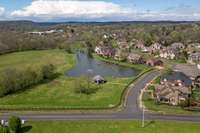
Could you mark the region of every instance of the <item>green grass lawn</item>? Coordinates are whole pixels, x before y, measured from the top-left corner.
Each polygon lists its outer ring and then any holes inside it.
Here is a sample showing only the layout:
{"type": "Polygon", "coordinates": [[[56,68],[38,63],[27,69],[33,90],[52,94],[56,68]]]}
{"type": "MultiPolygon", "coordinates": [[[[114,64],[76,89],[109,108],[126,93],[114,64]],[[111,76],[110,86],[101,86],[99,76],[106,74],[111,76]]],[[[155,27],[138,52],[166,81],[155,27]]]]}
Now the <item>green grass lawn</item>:
{"type": "Polygon", "coordinates": [[[32,51],[20,52],[12,53],[0,56],[0,71],[6,68],[11,67],[22,68],[22,69],[27,66],[33,66],[48,63],[52,63],[58,67],[58,71],[60,72],[64,70],[64,68],[70,68],[73,66],[74,62],[74,60],[73,55],[67,54],[63,51],[59,50],[43,50],[41,51],[32,51]]]}
{"type": "MultiPolygon", "coordinates": [[[[54,63],[57,67],[57,71],[62,75],[55,79],[50,82],[38,85],[31,88],[25,91],[10,95],[0,98],[0,109],[29,109],[33,108],[52,109],[68,109],[97,108],[104,108],[113,107],[119,104],[121,97],[122,93],[129,83],[135,79],[135,77],[121,78],[112,78],[107,77],[108,83],[101,85],[98,89],[96,93],[88,95],[84,94],[79,94],[75,93],[74,89],[77,82],[88,82],[82,77],[77,78],[64,76],[64,71],[71,68],[75,63],[75,59],[73,55],[65,52],[61,50],[45,50],[43,51],[32,51],[13,53],[5,55],[0,56],[0,70],[9,67],[17,67],[22,69],[26,66],[33,66],[38,65],[44,63],[54,63]]],[[[92,87],[97,88],[97,85],[92,84],[92,87]]]]}
{"type": "Polygon", "coordinates": [[[200,129],[200,127],[199,123],[185,122],[164,121],[146,121],[145,124],[146,125],[143,129],[141,126],[141,121],[132,121],[134,120],[126,121],[125,120],[119,121],[113,121],[109,120],[111,121],[53,121],[33,122],[27,122],[23,129],[28,132],[26,133],[179,133],[199,133],[200,129]]]}

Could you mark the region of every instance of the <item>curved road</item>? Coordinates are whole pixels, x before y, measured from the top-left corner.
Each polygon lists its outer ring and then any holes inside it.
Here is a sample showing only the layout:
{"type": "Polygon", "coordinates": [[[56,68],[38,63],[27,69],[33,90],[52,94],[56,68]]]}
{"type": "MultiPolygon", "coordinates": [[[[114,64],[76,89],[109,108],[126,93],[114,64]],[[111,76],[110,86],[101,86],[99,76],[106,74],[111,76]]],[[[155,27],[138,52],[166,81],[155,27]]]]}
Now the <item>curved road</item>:
{"type": "MultiPolygon", "coordinates": [[[[112,112],[92,113],[58,113],[60,112],[52,113],[49,112],[45,113],[36,113],[38,112],[19,114],[15,114],[26,120],[110,120],[117,119],[115,120],[132,119],[141,119],[142,117],[142,112],[139,107],[138,104],[138,96],[140,95],[140,91],[144,88],[146,84],[153,80],[154,78],[160,74],[160,72],[156,70],[148,73],[137,80],[129,91],[126,98],[126,102],[125,103],[122,111],[116,112],[112,112]]],[[[168,120],[187,121],[200,122],[200,116],[188,115],[171,115],[167,114],[155,113],[145,112],[145,119],[152,120],[168,120]]],[[[0,117],[0,119],[8,119],[9,116],[14,114],[14,112],[6,112],[8,113],[3,113],[0,117]]]]}

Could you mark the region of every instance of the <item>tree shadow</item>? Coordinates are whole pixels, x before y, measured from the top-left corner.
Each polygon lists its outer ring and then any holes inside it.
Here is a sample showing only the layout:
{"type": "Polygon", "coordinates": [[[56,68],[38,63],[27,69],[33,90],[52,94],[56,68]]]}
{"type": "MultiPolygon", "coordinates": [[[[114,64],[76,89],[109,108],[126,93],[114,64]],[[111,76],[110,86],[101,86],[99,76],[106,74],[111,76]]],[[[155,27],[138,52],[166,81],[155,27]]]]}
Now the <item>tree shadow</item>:
{"type": "Polygon", "coordinates": [[[20,129],[20,133],[25,133],[31,130],[32,128],[32,126],[25,126],[20,129]]]}
{"type": "Polygon", "coordinates": [[[155,124],[155,121],[153,120],[149,121],[145,124],[144,128],[145,126],[145,128],[153,124],[155,124]]]}

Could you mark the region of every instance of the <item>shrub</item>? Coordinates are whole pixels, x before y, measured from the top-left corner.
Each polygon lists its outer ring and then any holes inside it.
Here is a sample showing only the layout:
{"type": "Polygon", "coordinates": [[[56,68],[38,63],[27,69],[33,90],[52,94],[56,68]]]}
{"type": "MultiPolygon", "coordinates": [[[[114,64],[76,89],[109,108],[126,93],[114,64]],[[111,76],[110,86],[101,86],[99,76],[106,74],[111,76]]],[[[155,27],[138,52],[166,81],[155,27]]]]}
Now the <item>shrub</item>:
{"type": "Polygon", "coordinates": [[[85,94],[89,95],[96,92],[96,91],[99,89],[92,86],[88,88],[88,86],[80,81],[78,78],[75,82],[75,89],[74,87],[75,93],[85,94]]]}
{"type": "Polygon", "coordinates": [[[54,65],[50,64],[49,64],[42,66],[41,73],[42,71],[43,79],[51,79],[54,75],[55,73],[54,72],[55,68],[54,65]]]}
{"type": "Polygon", "coordinates": [[[15,133],[18,133],[20,131],[21,127],[21,119],[15,116],[11,116],[9,119],[8,126],[11,131],[15,133]]]}
{"type": "Polygon", "coordinates": [[[183,108],[188,107],[190,107],[193,101],[194,100],[190,97],[191,98],[187,98],[184,102],[183,100],[179,105],[183,108]]]}
{"type": "Polygon", "coordinates": [[[160,76],[155,79],[155,83],[158,84],[160,83],[160,78],[161,80],[160,76]]]}
{"type": "Polygon", "coordinates": [[[19,76],[17,71],[15,70],[17,69],[5,69],[1,77],[0,84],[1,84],[0,95],[1,96],[5,95],[12,91],[16,90],[19,86],[19,82],[17,85],[18,77],[19,76]]]}
{"type": "Polygon", "coordinates": [[[155,86],[151,85],[149,87],[148,85],[148,90],[156,91],[155,90],[155,86]]]}
{"type": "Polygon", "coordinates": [[[2,126],[0,126],[0,133],[9,133],[7,128],[2,126]]]}
{"type": "Polygon", "coordinates": [[[65,51],[70,54],[73,53],[72,48],[71,47],[67,47],[66,46],[65,51]]]}
{"type": "Polygon", "coordinates": [[[75,93],[86,94],[88,95],[94,92],[94,89],[90,87],[91,88],[88,88],[82,84],[79,84],[75,86],[75,93]]]}

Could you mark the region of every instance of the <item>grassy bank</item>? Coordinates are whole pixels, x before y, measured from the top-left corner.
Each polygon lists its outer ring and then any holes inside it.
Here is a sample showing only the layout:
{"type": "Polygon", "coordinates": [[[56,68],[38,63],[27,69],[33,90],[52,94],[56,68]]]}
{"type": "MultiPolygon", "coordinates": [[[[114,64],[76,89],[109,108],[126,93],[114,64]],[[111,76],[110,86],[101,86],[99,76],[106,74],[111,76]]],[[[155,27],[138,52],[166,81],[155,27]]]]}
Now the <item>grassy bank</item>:
{"type": "MultiPolygon", "coordinates": [[[[136,77],[119,78],[115,77],[105,77],[108,81],[107,83],[100,86],[94,84],[90,85],[94,88],[98,88],[98,90],[93,94],[88,95],[84,94],[79,94],[75,93],[74,89],[77,82],[83,82],[81,83],[87,82],[84,77],[70,77],[64,76],[64,72],[69,69],[75,64],[75,60],[73,55],[65,52],[61,50],[46,50],[42,51],[32,51],[13,53],[1,56],[0,57],[0,70],[9,67],[17,67],[22,68],[26,66],[33,66],[43,64],[48,62],[57,65],[57,70],[61,75],[57,78],[49,82],[35,86],[34,86],[29,89],[25,91],[10,95],[0,98],[0,109],[29,109],[27,110],[34,109],[94,109],[111,108],[120,104],[121,96],[128,84],[136,78],[136,77]]],[[[140,67],[140,70],[146,70],[147,67],[145,68],[140,67]]],[[[128,64],[123,64],[128,66],[128,64]]]]}
{"type": "Polygon", "coordinates": [[[50,133],[59,133],[63,132],[78,133],[175,133],[179,132],[184,133],[199,133],[200,129],[199,123],[184,122],[164,121],[147,121],[145,122],[146,126],[143,128],[141,128],[141,121],[125,121],[121,120],[123,121],[60,121],[52,122],[54,121],[40,122],[28,122],[23,129],[27,131],[29,132],[27,133],[45,133],[43,132],[50,133]]]}
{"type": "Polygon", "coordinates": [[[96,55],[94,55],[95,58],[99,60],[111,63],[119,65],[126,67],[128,67],[142,71],[142,72],[147,71],[151,69],[151,67],[147,66],[148,65],[138,64],[131,64],[126,62],[122,62],[107,58],[104,58],[100,56],[96,55]]]}

